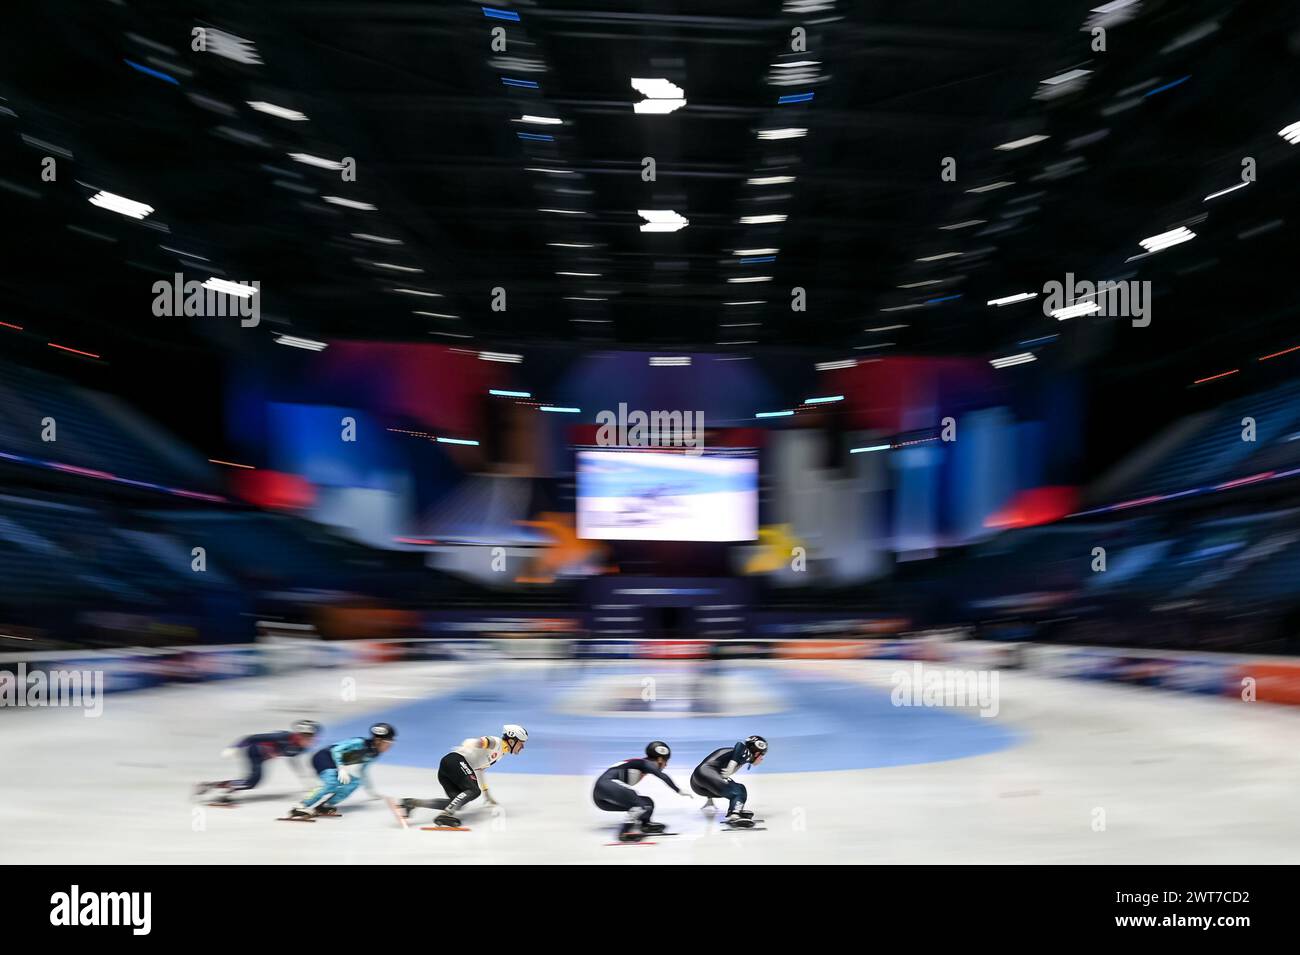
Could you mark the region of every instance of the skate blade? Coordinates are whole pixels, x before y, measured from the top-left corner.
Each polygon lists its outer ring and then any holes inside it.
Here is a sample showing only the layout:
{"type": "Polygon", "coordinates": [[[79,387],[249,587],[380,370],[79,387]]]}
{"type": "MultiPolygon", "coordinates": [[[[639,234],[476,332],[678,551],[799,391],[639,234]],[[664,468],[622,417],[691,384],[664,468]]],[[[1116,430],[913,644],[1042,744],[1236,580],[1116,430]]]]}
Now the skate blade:
{"type": "Polygon", "coordinates": [[[761,826],[744,827],[736,826],[725,826],[724,831],[732,832],[767,831],[767,827],[761,826]]]}
{"type": "Polygon", "coordinates": [[[296,817],[286,816],[284,817],[278,817],[276,821],[285,821],[305,823],[313,823],[317,820],[312,817],[296,817]]]}
{"type": "Polygon", "coordinates": [[[419,828],[423,831],[450,831],[465,832],[472,831],[467,827],[428,826],[423,826],[419,828]]]}
{"type": "Polygon", "coordinates": [[[609,847],[624,847],[651,846],[656,844],[654,841],[642,840],[636,841],[621,841],[603,844],[609,847]]]}
{"type": "Polygon", "coordinates": [[[205,804],[212,808],[237,808],[239,804],[232,802],[209,802],[205,804]]]}

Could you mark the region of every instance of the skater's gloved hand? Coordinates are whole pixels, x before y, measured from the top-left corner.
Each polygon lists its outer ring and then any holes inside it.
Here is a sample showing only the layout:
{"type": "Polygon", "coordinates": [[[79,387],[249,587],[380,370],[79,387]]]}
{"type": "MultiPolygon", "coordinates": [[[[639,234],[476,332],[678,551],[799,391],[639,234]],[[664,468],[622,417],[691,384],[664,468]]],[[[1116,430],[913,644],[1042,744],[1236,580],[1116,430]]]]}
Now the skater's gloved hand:
{"type": "Polygon", "coordinates": [[[340,765],[337,770],[338,780],[341,785],[348,785],[352,780],[353,776],[346,766],[340,765]]]}
{"type": "Polygon", "coordinates": [[[483,795],[487,803],[493,806],[498,806],[499,804],[497,801],[488,790],[484,789],[483,791],[483,795]]]}
{"type": "Polygon", "coordinates": [[[222,750],[221,756],[225,758],[231,758],[238,754],[238,748],[234,747],[229,747],[222,750]]]}
{"type": "Polygon", "coordinates": [[[678,794],[680,796],[687,799],[693,800],[695,797],[692,793],[685,791],[679,791],[678,794]]]}

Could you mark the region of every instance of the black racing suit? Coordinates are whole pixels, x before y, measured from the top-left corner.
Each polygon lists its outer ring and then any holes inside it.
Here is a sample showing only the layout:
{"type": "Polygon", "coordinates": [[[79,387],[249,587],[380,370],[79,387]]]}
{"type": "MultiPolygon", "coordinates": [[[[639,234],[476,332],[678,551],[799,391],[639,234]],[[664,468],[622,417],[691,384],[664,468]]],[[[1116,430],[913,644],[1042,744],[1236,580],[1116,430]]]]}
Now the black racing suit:
{"type": "Polygon", "coordinates": [[[655,775],[675,792],[680,792],[679,788],[657,763],[647,758],[636,758],[623,761],[605,770],[597,780],[593,789],[593,801],[598,808],[607,811],[628,811],[628,821],[643,824],[650,822],[654,807],[654,801],[632,789],[644,775],[655,775]]]}

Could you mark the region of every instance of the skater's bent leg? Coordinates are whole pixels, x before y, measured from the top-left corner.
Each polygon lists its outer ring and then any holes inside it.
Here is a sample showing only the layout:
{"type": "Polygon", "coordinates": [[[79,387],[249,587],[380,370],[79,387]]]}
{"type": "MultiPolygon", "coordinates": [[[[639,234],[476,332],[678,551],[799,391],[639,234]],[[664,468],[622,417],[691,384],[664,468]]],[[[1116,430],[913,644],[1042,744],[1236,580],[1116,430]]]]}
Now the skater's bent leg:
{"type": "Polygon", "coordinates": [[[479,797],[481,790],[476,781],[470,781],[468,785],[453,797],[445,803],[444,811],[448,814],[453,815],[466,805],[479,797]]]}
{"type": "Polygon", "coordinates": [[[725,798],[727,785],[718,772],[711,767],[704,766],[697,769],[690,778],[690,785],[693,792],[698,795],[713,798],[725,798]]]}
{"type": "Polygon", "coordinates": [[[321,785],[306,796],[298,805],[302,809],[312,808],[334,795],[340,787],[337,770],[332,768],[320,772],[321,785]]]}
{"type": "Polygon", "coordinates": [[[637,795],[635,806],[629,812],[629,817],[634,812],[640,813],[638,817],[642,825],[650,822],[654,809],[654,801],[648,797],[637,795]]]}
{"type": "Polygon", "coordinates": [[[324,805],[327,807],[335,807],[353,793],[361,784],[361,779],[355,776],[349,783],[336,786],[334,792],[324,805]]]}
{"type": "Polygon", "coordinates": [[[441,810],[446,808],[450,800],[445,797],[437,797],[429,799],[412,799],[406,800],[412,807],[425,808],[433,810],[441,810]]]}
{"type": "Polygon", "coordinates": [[[743,785],[733,779],[726,779],[712,766],[701,766],[692,776],[690,781],[692,789],[696,794],[711,798],[726,798],[728,802],[728,815],[735,813],[738,809],[743,808],[747,798],[747,790],[743,785]]]}
{"type": "Polygon", "coordinates": [[[251,790],[261,782],[263,759],[250,757],[249,771],[243,779],[231,780],[224,786],[231,791],[251,790]]]}
{"type": "Polygon", "coordinates": [[[602,780],[597,782],[593,790],[593,800],[597,807],[607,811],[624,811],[630,809],[636,804],[637,794],[628,786],[609,780],[602,780]]]}
{"type": "Polygon", "coordinates": [[[609,780],[597,784],[593,792],[593,801],[598,808],[607,811],[625,811],[627,815],[626,821],[628,825],[639,826],[649,821],[653,812],[654,804],[650,798],[639,794],[629,787],[609,780]]]}
{"type": "Polygon", "coordinates": [[[418,801],[414,804],[441,811],[446,814],[452,815],[479,796],[481,792],[475,772],[460,754],[453,752],[443,757],[439,764],[438,781],[444,790],[447,798],[418,801]]]}
{"type": "Polygon", "coordinates": [[[249,755],[249,768],[245,777],[219,781],[203,784],[209,788],[221,789],[229,793],[252,789],[260,782],[262,771],[261,765],[262,760],[251,755],[249,755]]]}
{"type": "Polygon", "coordinates": [[[728,787],[727,797],[729,801],[728,812],[728,816],[734,813],[739,809],[743,809],[747,798],[747,788],[738,782],[732,781],[728,787]]]}

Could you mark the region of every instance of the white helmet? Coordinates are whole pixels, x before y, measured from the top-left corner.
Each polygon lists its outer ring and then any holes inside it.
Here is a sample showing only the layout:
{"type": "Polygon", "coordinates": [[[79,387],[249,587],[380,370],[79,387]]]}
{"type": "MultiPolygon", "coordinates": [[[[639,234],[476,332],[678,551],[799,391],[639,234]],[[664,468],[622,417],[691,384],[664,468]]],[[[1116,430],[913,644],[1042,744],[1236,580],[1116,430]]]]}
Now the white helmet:
{"type": "Polygon", "coordinates": [[[503,740],[508,751],[513,754],[519,751],[519,750],[528,739],[528,734],[525,728],[516,724],[508,724],[503,727],[502,736],[503,740]]]}
{"type": "Polygon", "coordinates": [[[502,737],[507,740],[514,739],[523,742],[527,742],[528,738],[528,734],[525,728],[516,724],[508,724],[503,727],[502,737]]]}

